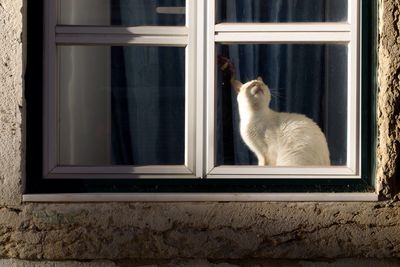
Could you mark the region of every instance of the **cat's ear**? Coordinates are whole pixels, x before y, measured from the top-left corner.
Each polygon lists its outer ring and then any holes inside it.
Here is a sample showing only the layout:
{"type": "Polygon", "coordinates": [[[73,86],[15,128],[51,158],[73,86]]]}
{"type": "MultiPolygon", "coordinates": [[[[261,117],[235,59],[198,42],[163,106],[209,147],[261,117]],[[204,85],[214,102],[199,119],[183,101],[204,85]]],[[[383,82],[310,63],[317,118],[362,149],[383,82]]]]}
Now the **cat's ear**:
{"type": "Polygon", "coordinates": [[[264,84],[262,77],[260,76],[258,76],[257,79],[259,82],[263,82],[264,84]]]}
{"type": "Polygon", "coordinates": [[[241,88],[243,84],[239,81],[237,80],[233,80],[231,83],[231,84],[237,94],[238,93],[240,92],[240,88],[241,88]]]}

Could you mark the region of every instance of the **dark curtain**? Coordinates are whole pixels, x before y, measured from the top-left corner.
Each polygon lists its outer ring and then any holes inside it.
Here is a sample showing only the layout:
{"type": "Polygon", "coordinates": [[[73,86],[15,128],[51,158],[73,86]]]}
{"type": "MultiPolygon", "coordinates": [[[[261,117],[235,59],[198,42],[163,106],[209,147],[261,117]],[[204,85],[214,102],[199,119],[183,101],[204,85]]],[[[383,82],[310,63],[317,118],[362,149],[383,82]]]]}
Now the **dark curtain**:
{"type": "MultiPolygon", "coordinates": [[[[184,48],[136,47],[113,47],[111,52],[112,62],[112,140],[113,164],[145,165],[150,164],[184,164],[184,48]]],[[[271,89],[273,95],[271,107],[278,111],[295,112],[305,114],[319,124],[328,140],[333,165],[344,165],[346,161],[347,68],[347,49],[345,45],[310,44],[217,44],[216,53],[231,60],[235,66],[235,77],[243,82],[262,76],[271,89]]],[[[347,0],[217,0],[217,22],[328,22],[342,21],[346,19],[347,0]]],[[[244,144],[240,136],[236,97],[230,89],[229,74],[219,69],[217,84],[217,164],[257,164],[256,159],[244,144]]],[[[185,15],[169,14],[159,14],[155,12],[157,6],[184,6],[185,0],[112,0],[112,25],[184,25],[185,15]]]]}
{"type": "MultiPolygon", "coordinates": [[[[113,164],[137,165],[184,164],[184,158],[185,82],[185,49],[176,47],[137,46],[112,47],[111,51],[112,65],[111,75],[112,93],[112,152],[113,164]]],[[[167,1],[143,0],[112,0],[112,24],[117,25],[184,25],[184,15],[156,14],[156,7],[163,6],[184,6],[184,1],[172,0],[167,1]]]]}

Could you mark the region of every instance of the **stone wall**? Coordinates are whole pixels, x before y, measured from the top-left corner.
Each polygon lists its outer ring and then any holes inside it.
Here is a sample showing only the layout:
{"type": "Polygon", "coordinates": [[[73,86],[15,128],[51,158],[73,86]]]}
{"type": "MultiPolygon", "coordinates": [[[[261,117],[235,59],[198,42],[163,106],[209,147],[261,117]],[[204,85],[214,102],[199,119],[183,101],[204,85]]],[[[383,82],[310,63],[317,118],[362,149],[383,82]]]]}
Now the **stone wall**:
{"type": "Polygon", "coordinates": [[[24,125],[22,124],[23,110],[23,100],[22,96],[23,88],[23,63],[24,59],[23,46],[23,18],[22,14],[23,0],[0,0],[0,205],[9,206],[18,206],[21,202],[21,183],[23,172],[23,160],[24,154],[23,139],[22,134],[24,125]]]}
{"type": "Polygon", "coordinates": [[[122,259],[129,258],[152,259],[191,258],[226,259],[257,258],[299,258],[304,259],[317,258],[358,257],[400,257],[400,203],[209,203],[137,203],[97,204],[89,203],[80,205],[62,204],[26,204],[17,209],[1,208],[0,226],[0,256],[28,259],[122,259]]]}
{"type": "Polygon", "coordinates": [[[400,4],[399,0],[393,1],[380,0],[380,7],[379,44],[379,64],[378,79],[379,83],[378,102],[378,112],[377,116],[378,122],[378,143],[377,156],[378,166],[377,171],[378,185],[378,189],[381,194],[389,198],[394,197],[399,193],[400,185],[400,160],[399,156],[400,150],[400,34],[400,4]]]}
{"type": "Polygon", "coordinates": [[[302,259],[352,257],[364,257],[387,258],[400,256],[400,204],[397,200],[399,175],[400,123],[399,113],[400,49],[400,0],[380,0],[379,82],[378,109],[377,191],[388,200],[375,203],[213,203],[112,203],[60,204],[29,204],[21,202],[22,178],[24,174],[23,71],[26,42],[23,37],[25,33],[23,12],[25,5],[24,0],[0,0],[0,257],[36,260],[136,259],[147,260],[159,260],[183,258],[206,258],[212,260],[224,260],[283,258],[302,259]]]}

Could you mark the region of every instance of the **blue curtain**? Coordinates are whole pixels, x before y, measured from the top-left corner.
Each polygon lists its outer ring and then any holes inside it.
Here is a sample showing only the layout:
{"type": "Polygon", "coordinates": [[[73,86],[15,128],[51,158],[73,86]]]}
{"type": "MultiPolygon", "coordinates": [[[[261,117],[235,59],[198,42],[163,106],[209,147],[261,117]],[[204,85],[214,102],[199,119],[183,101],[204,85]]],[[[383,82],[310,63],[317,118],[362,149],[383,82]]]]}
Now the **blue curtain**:
{"type": "MultiPolygon", "coordinates": [[[[144,165],[149,164],[184,164],[184,48],[175,48],[136,47],[112,47],[112,147],[114,164],[144,165]]],[[[244,82],[261,76],[271,89],[273,95],[271,107],[277,111],[294,112],[305,114],[319,124],[328,139],[332,164],[341,165],[346,163],[346,108],[347,58],[347,49],[345,45],[308,44],[219,44],[215,54],[228,58],[234,64],[236,78],[244,82]]],[[[308,22],[341,21],[346,20],[347,0],[216,0],[217,22],[308,22]]],[[[217,85],[217,164],[256,164],[257,162],[252,152],[247,149],[239,134],[239,119],[236,98],[230,87],[230,74],[219,69],[217,85]]],[[[174,14],[157,14],[155,11],[157,6],[185,6],[185,0],[112,0],[112,25],[184,25],[186,16],[174,14]]]]}
{"type": "MultiPolygon", "coordinates": [[[[112,152],[113,164],[136,165],[184,164],[184,155],[185,85],[185,48],[171,47],[143,46],[130,46],[120,47],[114,46],[111,51],[112,63],[111,79],[112,87],[112,152]]],[[[112,24],[117,25],[185,25],[184,15],[158,15],[155,11],[157,6],[184,6],[184,1],[172,0],[121,0],[112,2],[112,24]]]]}

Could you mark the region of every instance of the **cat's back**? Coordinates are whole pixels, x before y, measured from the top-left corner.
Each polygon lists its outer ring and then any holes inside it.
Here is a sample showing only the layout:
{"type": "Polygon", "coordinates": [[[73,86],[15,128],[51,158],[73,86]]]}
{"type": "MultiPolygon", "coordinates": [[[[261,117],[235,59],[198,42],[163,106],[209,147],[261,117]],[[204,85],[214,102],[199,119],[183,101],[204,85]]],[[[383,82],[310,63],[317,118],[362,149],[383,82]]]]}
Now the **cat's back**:
{"type": "Polygon", "coordinates": [[[304,165],[330,165],[329,152],[325,136],[317,124],[312,120],[304,115],[295,113],[286,113],[282,112],[277,114],[279,127],[278,127],[276,135],[278,140],[279,148],[277,156],[277,165],[289,166],[304,165]]]}

